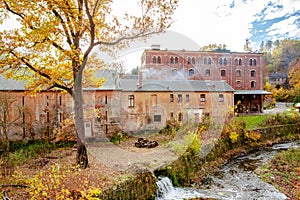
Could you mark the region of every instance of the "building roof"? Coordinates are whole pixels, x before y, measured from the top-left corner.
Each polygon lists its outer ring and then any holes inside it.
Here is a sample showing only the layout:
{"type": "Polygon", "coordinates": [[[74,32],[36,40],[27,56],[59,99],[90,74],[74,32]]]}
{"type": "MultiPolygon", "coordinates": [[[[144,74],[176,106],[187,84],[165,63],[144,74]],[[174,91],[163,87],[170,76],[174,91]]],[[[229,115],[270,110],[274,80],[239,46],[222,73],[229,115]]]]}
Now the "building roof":
{"type": "Polygon", "coordinates": [[[210,54],[208,53],[218,54],[216,53],[225,54],[248,54],[255,55],[255,54],[259,55],[263,55],[265,53],[261,52],[256,52],[258,51],[252,52],[239,52],[227,50],[219,50],[217,49],[209,51],[199,50],[200,51],[194,50],[188,50],[184,49],[180,50],[160,49],[156,48],[151,48],[153,49],[145,49],[143,53],[150,52],[159,52],[157,51],[165,52],[176,53],[180,54],[185,53],[203,53],[210,54]]]}
{"type": "MultiPolygon", "coordinates": [[[[110,70],[100,70],[95,73],[95,77],[98,78],[105,78],[105,81],[102,86],[98,88],[92,87],[87,87],[82,90],[116,90],[120,89],[119,77],[117,72],[110,70]]],[[[7,79],[2,75],[0,75],[0,90],[4,91],[6,90],[13,91],[20,90],[24,91],[25,89],[26,81],[18,81],[11,79],[7,79]]]]}
{"type": "Polygon", "coordinates": [[[142,87],[139,87],[138,82],[138,80],[126,79],[121,79],[120,81],[122,90],[124,91],[149,92],[166,92],[164,91],[173,92],[233,92],[234,90],[230,85],[223,81],[208,81],[186,80],[143,80],[142,83],[142,87]]]}
{"type": "Polygon", "coordinates": [[[25,82],[19,82],[15,80],[11,79],[6,79],[4,76],[0,75],[0,90],[4,91],[7,90],[11,91],[14,90],[25,90],[25,82]]]}
{"type": "Polygon", "coordinates": [[[105,80],[105,81],[101,87],[86,87],[82,89],[84,90],[119,90],[120,88],[119,75],[116,71],[110,70],[99,70],[95,73],[95,77],[98,78],[104,78],[105,80]]]}
{"type": "Polygon", "coordinates": [[[276,72],[272,73],[269,75],[269,78],[288,78],[288,74],[287,73],[283,73],[276,72]]]}
{"type": "MultiPolygon", "coordinates": [[[[129,91],[158,92],[166,92],[164,91],[173,92],[234,92],[234,89],[230,85],[223,81],[209,81],[187,80],[142,80],[142,87],[138,87],[138,79],[119,79],[118,74],[115,72],[107,70],[101,70],[96,73],[96,78],[105,78],[106,80],[101,88],[91,87],[84,88],[85,91],[92,90],[116,90],[129,91]]],[[[0,75],[0,90],[25,90],[25,86],[26,82],[20,82],[10,79],[6,79],[0,75]]]]}
{"type": "Polygon", "coordinates": [[[250,94],[255,95],[253,94],[258,95],[266,95],[271,94],[273,93],[262,90],[237,90],[233,93],[236,95],[252,95],[250,94]]]}

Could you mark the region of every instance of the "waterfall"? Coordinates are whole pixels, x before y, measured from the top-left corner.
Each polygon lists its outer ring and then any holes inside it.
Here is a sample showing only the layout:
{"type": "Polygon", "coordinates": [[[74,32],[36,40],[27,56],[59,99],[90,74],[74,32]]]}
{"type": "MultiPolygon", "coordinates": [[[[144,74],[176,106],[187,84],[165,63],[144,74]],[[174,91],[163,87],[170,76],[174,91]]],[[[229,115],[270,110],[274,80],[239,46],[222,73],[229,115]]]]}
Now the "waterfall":
{"type": "Polygon", "coordinates": [[[166,198],[166,196],[174,191],[174,189],[173,185],[171,181],[168,177],[158,177],[158,181],[156,183],[158,187],[158,188],[156,192],[156,200],[162,200],[166,198]]]}
{"type": "Polygon", "coordinates": [[[193,188],[182,188],[174,187],[171,181],[168,177],[158,177],[158,181],[156,183],[158,187],[157,191],[156,192],[155,200],[181,200],[186,199],[199,197],[204,196],[193,188]]]}

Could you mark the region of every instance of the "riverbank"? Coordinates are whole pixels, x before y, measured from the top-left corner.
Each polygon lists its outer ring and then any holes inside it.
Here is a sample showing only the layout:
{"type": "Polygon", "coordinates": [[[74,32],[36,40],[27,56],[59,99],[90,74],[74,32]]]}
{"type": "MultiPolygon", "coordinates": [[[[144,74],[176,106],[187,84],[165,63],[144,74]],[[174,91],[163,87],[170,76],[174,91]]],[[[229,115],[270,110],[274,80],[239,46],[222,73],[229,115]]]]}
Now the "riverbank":
{"type": "Polygon", "coordinates": [[[264,181],[273,185],[280,191],[286,194],[289,199],[300,199],[300,149],[292,149],[278,153],[275,157],[268,161],[261,167],[255,170],[256,174],[260,176],[264,181]]]}
{"type": "Polygon", "coordinates": [[[233,143],[227,140],[230,137],[221,136],[215,143],[213,148],[210,148],[211,144],[208,143],[202,144],[202,150],[209,148],[212,150],[204,157],[199,157],[199,155],[188,152],[170,165],[160,169],[155,172],[157,176],[166,176],[171,179],[175,186],[186,187],[199,187],[203,184],[208,181],[207,177],[212,174],[218,173],[219,169],[231,160],[250,153],[282,142],[300,140],[300,128],[299,124],[290,124],[288,125],[283,125],[249,131],[245,132],[241,131],[239,132],[240,142],[233,143]],[[252,134],[251,139],[245,139],[244,136],[252,134]]]}
{"type": "MultiPolygon", "coordinates": [[[[120,199],[154,199],[156,187],[156,178],[160,175],[169,177],[176,186],[189,186],[198,187],[207,181],[207,176],[211,174],[217,173],[219,168],[232,159],[264,147],[268,147],[275,143],[300,139],[300,125],[291,120],[284,118],[284,120],[289,120],[290,124],[284,125],[278,125],[256,130],[245,130],[245,126],[240,126],[236,124],[229,124],[230,126],[222,127],[222,133],[218,135],[214,136],[216,130],[213,128],[206,129],[200,126],[201,131],[184,138],[184,141],[189,141],[190,146],[178,157],[173,157],[172,151],[163,152],[171,144],[167,141],[174,140],[174,135],[164,133],[157,135],[154,139],[159,142],[159,146],[152,149],[140,149],[134,147],[134,142],[137,138],[130,138],[118,145],[103,143],[99,146],[95,144],[89,144],[94,149],[90,151],[90,165],[88,169],[82,170],[73,165],[76,152],[71,148],[59,149],[54,151],[49,154],[44,154],[37,158],[31,159],[22,165],[16,166],[13,170],[13,176],[8,174],[5,178],[0,181],[2,191],[9,190],[9,195],[15,199],[27,199],[33,196],[37,199],[49,198],[56,199],[80,199],[89,198],[115,199],[116,196],[120,199]],[[105,164],[99,162],[100,157],[107,162],[105,164]]],[[[172,150],[180,150],[178,144],[173,142],[172,150]]],[[[183,130],[183,134],[189,131],[183,130]]],[[[279,116],[274,118],[278,120],[279,116]]]]}

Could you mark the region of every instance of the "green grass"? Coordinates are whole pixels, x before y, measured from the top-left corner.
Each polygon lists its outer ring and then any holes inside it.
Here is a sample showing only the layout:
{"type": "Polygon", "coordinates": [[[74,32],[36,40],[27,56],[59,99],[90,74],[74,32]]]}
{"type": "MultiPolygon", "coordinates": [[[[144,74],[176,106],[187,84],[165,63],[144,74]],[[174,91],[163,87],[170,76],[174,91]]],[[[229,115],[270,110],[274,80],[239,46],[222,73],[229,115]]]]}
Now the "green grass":
{"type": "Polygon", "coordinates": [[[242,121],[246,123],[246,129],[249,130],[257,128],[261,128],[261,123],[270,115],[250,115],[248,116],[242,116],[236,117],[236,120],[242,122],[242,121]]]}

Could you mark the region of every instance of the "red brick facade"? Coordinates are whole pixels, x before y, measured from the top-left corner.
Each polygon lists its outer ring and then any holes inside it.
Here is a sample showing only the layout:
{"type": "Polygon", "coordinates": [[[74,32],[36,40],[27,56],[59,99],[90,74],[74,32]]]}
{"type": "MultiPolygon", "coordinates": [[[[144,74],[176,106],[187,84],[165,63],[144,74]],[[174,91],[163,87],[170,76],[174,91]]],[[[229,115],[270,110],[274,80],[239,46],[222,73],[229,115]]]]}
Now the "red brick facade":
{"type": "MultiPolygon", "coordinates": [[[[178,73],[185,78],[191,80],[223,80],[225,81],[236,90],[261,90],[263,87],[263,77],[262,70],[265,64],[264,62],[263,53],[246,53],[223,51],[212,51],[208,52],[204,51],[187,51],[183,50],[179,51],[163,50],[145,50],[142,56],[142,69],[147,69],[158,70],[163,73],[163,78],[167,77],[171,79],[175,78],[178,73]]],[[[156,79],[162,78],[155,75],[147,78],[156,79]]]]}

